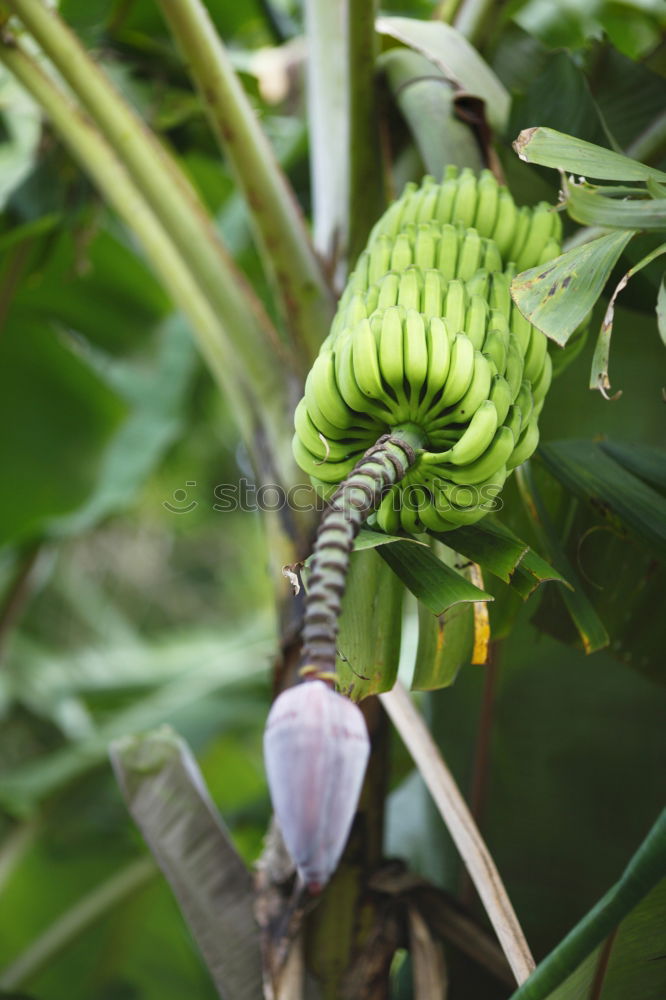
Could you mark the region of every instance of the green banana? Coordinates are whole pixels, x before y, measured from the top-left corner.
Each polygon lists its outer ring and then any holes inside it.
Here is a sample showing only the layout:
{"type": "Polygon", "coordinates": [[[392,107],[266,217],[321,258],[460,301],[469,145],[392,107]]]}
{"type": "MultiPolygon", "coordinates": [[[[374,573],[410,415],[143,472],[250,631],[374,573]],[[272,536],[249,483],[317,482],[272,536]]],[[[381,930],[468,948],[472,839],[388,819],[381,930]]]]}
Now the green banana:
{"type": "MultiPolygon", "coordinates": [[[[476,349],[481,350],[485,339],[489,314],[488,305],[484,297],[477,294],[471,294],[465,315],[464,324],[464,330],[476,349]]],[[[469,294],[469,283],[467,287],[469,294]]]]}
{"type": "Polygon", "coordinates": [[[387,491],[373,518],[382,531],[443,531],[479,520],[490,508],[480,495],[485,484],[501,488],[508,471],[531,455],[538,441],[538,417],[553,374],[546,338],[519,313],[509,294],[513,273],[559,254],[560,216],[545,204],[519,209],[508,191],[486,170],[477,178],[471,170],[449,168],[441,185],[427,177],[420,188],[411,183],[375,226],[341,297],[331,330],[307,378],[304,397],[295,413],[294,455],[322,496],[329,496],[378,437],[406,423],[422,433],[423,446],[407,475],[387,491]]]}
{"type": "Polygon", "coordinates": [[[529,344],[526,351],[524,361],[524,376],[529,379],[534,387],[538,379],[541,374],[547,353],[547,339],[545,335],[535,327],[532,327],[531,331],[529,344]]]}
{"type": "Polygon", "coordinates": [[[437,248],[437,235],[438,227],[421,223],[417,228],[414,244],[414,263],[418,268],[425,269],[434,267],[437,248]]]}
{"type": "Polygon", "coordinates": [[[510,386],[506,380],[502,375],[498,374],[494,376],[489,394],[489,398],[494,404],[498,413],[498,423],[503,424],[509,409],[512,404],[512,398],[510,386]]]}
{"type": "Polygon", "coordinates": [[[514,239],[518,212],[517,207],[511,195],[506,188],[501,188],[499,192],[496,218],[493,230],[490,235],[497,246],[503,260],[510,260],[509,252],[514,239]]]}
{"type": "Polygon", "coordinates": [[[469,387],[454,409],[448,411],[436,417],[432,424],[433,428],[444,428],[453,424],[463,424],[469,421],[483,402],[488,400],[492,379],[491,367],[487,358],[479,351],[474,352],[474,370],[471,382],[469,387]]]}
{"type": "Polygon", "coordinates": [[[398,288],[397,305],[410,309],[421,311],[421,303],[423,284],[423,273],[419,267],[411,267],[400,275],[398,288]]]}
{"type": "Polygon", "coordinates": [[[475,352],[472,344],[468,337],[463,334],[456,334],[452,342],[450,366],[446,382],[444,386],[440,402],[442,409],[451,406],[460,401],[470,386],[474,374],[475,364],[475,352]]]}
{"type": "Polygon", "coordinates": [[[451,218],[454,223],[460,223],[466,228],[472,227],[476,213],[477,201],[477,177],[470,168],[463,168],[458,178],[457,187],[451,218]]]}
{"type": "Polygon", "coordinates": [[[517,467],[530,458],[536,449],[539,441],[539,431],[537,418],[533,415],[519,437],[514,450],[506,464],[509,471],[517,467]]]}
{"type": "Polygon", "coordinates": [[[552,206],[542,202],[532,211],[530,224],[522,247],[515,260],[517,271],[522,271],[537,264],[544,247],[550,241],[553,225],[554,212],[552,206]]]}
{"type": "Polygon", "coordinates": [[[480,236],[475,229],[468,229],[460,246],[460,250],[458,258],[456,277],[464,282],[470,279],[479,268],[481,263],[481,252],[482,248],[480,236]]]}
{"type": "MultiPolygon", "coordinates": [[[[504,375],[506,369],[507,357],[507,342],[508,338],[505,333],[498,329],[494,328],[488,330],[482,347],[483,353],[492,358],[500,375],[504,375]]],[[[492,315],[489,321],[489,326],[492,321],[492,315]]]]}
{"type": "Polygon", "coordinates": [[[498,414],[494,404],[486,398],[474,413],[466,429],[456,444],[451,448],[441,453],[440,460],[444,460],[457,465],[467,465],[479,458],[489,445],[493,439],[498,427],[498,414]]]}
{"type": "Polygon", "coordinates": [[[455,467],[446,466],[446,474],[454,483],[468,485],[475,485],[486,481],[494,475],[497,470],[505,466],[514,449],[515,441],[512,431],[506,426],[501,426],[496,431],[490,443],[481,455],[474,461],[465,466],[455,467]]]}
{"type": "Polygon", "coordinates": [[[454,333],[461,331],[464,326],[464,321],[466,306],[466,293],[464,284],[458,280],[453,280],[448,283],[446,291],[446,296],[443,308],[443,315],[447,322],[448,327],[454,333]]]}
{"type": "Polygon", "coordinates": [[[499,206],[499,186],[495,177],[489,170],[483,170],[479,176],[477,187],[477,205],[473,224],[482,237],[491,237],[494,228],[499,206]]]}
{"type": "Polygon", "coordinates": [[[458,265],[458,257],[461,241],[461,230],[450,224],[446,224],[441,227],[438,242],[435,264],[443,279],[447,282],[456,277],[458,265]]]}

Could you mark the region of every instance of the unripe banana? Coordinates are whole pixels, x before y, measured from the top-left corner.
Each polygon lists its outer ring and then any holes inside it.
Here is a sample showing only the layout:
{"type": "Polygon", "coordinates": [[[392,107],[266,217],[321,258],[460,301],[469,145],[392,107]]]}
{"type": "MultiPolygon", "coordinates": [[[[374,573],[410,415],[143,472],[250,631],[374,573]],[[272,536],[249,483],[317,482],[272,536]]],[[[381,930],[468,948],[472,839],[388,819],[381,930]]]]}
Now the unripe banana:
{"type": "Polygon", "coordinates": [[[464,329],[468,337],[472,342],[476,350],[481,350],[486,335],[489,312],[487,302],[481,295],[475,294],[471,294],[465,315],[464,324],[464,329]]]}
{"type": "Polygon", "coordinates": [[[515,258],[516,268],[518,272],[525,270],[537,264],[545,246],[550,241],[553,224],[554,213],[552,207],[546,203],[541,203],[531,212],[531,220],[523,246],[515,258]]]}
{"type": "Polygon", "coordinates": [[[506,261],[510,260],[509,252],[515,235],[518,211],[512,196],[506,188],[501,188],[499,193],[496,219],[493,230],[490,235],[497,246],[502,259],[506,261]]]}
{"type": "Polygon", "coordinates": [[[378,222],[341,298],[330,333],[306,381],[305,395],[296,412],[294,454],[322,496],[330,497],[345,476],[382,435],[407,426],[422,445],[400,474],[404,478],[387,489],[373,520],[383,531],[446,531],[460,524],[472,524],[493,507],[483,503],[482,486],[495,485],[499,491],[509,470],[532,453],[538,441],[537,419],[553,373],[546,338],[519,313],[510,297],[510,282],[515,271],[559,254],[560,218],[547,205],[518,209],[508,191],[487,171],[478,180],[471,171],[451,168],[440,185],[427,177],[420,188],[411,184],[378,222]]]}
{"type": "Polygon", "coordinates": [[[544,398],[550,386],[552,378],[552,361],[550,355],[546,352],[541,372],[533,386],[533,398],[535,406],[539,405],[544,398]]]}
{"type": "Polygon", "coordinates": [[[460,252],[458,258],[456,277],[464,282],[469,280],[480,267],[482,246],[480,237],[476,229],[468,229],[460,247],[460,252]]]}
{"type": "Polygon", "coordinates": [[[534,414],[521,434],[514,450],[506,464],[509,471],[517,467],[530,458],[536,449],[539,441],[539,432],[538,423],[534,414]]]}
{"type": "Polygon", "coordinates": [[[347,460],[339,461],[323,461],[315,456],[302,444],[300,437],[296,434],[293,439],[292,446],[294,457],[298,465],[311,476],[316,477],[325,483],[338,483],[348,476],[356,463],[357,459],[355,454],[347,460]]]}
{"type": "Polygon", "coordinates": [[[506,254],[507,260],[515,263],[519,257],[529,233],[531,218],[531,211],[528,207],[523,207],[518,210],[515,223],[513,237],[510,247],[506,254]]]}
{"type": "Polygon", "coordinates": [[[489,306],[493,309],[501,313],[509,320],[511,319],[513,304],[510,293],[510,282],[505,273],[495,272],[489,276],[489,287],[487,297],[489,306]]]}
{"type": "Polygon", "coordinates": [[[443,279],[437,270],[427,270],[424,275],[424,284],[422,296],[422,311],[428,317],[439,317],[443,315],[443,296],[445,293],[445,285],[443,279]]]}
{"type": "Polygon", "coordinates": [[[521,386],[515,401],[515,405],[521,410],[521,433],[526,426],[532,415],[533,401],[531,384],[529,380],[523,379],[521,386]]]}
{"type": "Polygon", "coordinates": [[[451,165],[446,168],[443,180],[440,189],[439,196],[437,201],[436,218],[441,224],[450,223],[453,217],[453,208],[457,193],[459,180],[458,179],[458,168],[451,165]]]}
{"type": "Polygon", "coordinates": [[[403,330],[402,321],[405,311],[398,306],[385,311],[380,318],[376,313],[375,320],[375,329],[381,321],[379,348],[379,363],[383,380],[394,392],[397,399],[404,399],[404,385],[405,377],[403,347],[403,330]]]}
{"type": "Polygon", "coordinates": [[[499,374],[504,375],[506,369],[507,355],[507,338],[501,330],[495,328],[489,330],[486,335],[482,349],[484,354],[492,358],[499,374]]]}
{"type": "Polygon", "coordinates": [[[548,262],[559,256],[562,252],[561,244],[560,240],[551,238],[544,246],[535,264],[540,265],[548,262]]]}
{"type": "Polygon", "coordinates": [[[507,381],[502,375],[498,374],[493,378],[489,394],[489,398],[494,404],[498,413],[498,424],[503,424],[509,409],[512,404],[512,397],[511,390],[507,381]]]}
{"type": "Polygon", "coordinates": [[[508,341],[507,356],[506,366],[504,376],[508,383],[510,388],[512,401],[515,401],[521,386],[523,374],[523,360],[517,339],[514,334],[510,333],[508,341]]]}
{"type": "Polygon", "coordinates": [[[423,181],[421,190],[422,195],[416,215],[416,223],[428,223],[435,217],[440,187],[432,176],[426,176],[423,181]]]}
{"type": "Polygon", "coordinates": [[[522,428],[522,414],[520,408],[514,404],[510,407],[505,420],[504,425],[510,429],[514,437],[514,441],[518,442],[522,428]]]}
{"type": "Polygon", "coordinates": [[[453,225],[447,224],[441,227],[438,243],[436,262],[436,266],[445,281],[453,279],[457,275],[458,257],[461,240],[461,235],[465,233],[453,225]]]}
{"type": "Polygon", "coordinates": [[[466,429],[456,444],[447,451],[442,452],[440,458],[456,465],[467,465],[480,457],[490,444],[493,439],[498,427],[498,416],[496,408],[490,400],[486,399],[475,411],[466,429]]]}
{"type": "Polygon", "coordinates": [[[497,216],[499,201],[499,184],[490,170],[483,170],[479,176],[477,187],[477,201],[476,212],[473,224],[481,236],[488,237],[492,235],[494,229],[497,216]]]}
{"type": "Polygon", "coordinates": [[[479,268],[470,279],[465,282],[465,289],[468,296],[476,295],[481,297],[487,301],[490,284],[490,273],[484,268],[479,268]]]}
{"type": "Polygon", "coordinates": [[[358,386],[362,393],[374,400],[385,401],[386,394],[380,369],[377,348],[376,339],[369,321],[365,320],[358,324],[353,331],[352,338],[353,375],[358,386]]]}
{"type": "Polygon", "coordinates": [[[476,411],[484,402],[488,400],[491,387],[492,375],[490,364],[485,356],[478,351],[474,352],[474,371],[470,385],[464,395],[453,409],[447,411],[433,421],[432,427],[436,429],[444,428],[453,424],[464,424],[471,420],[476,411]]]}
{"type": "Polygon", "coordinates": [[[453,206],[452,219],[453,223],[461,223],[466,229],[472,226],[476,215],[477,201],[477,177],[470,168],[464,168],[459,175],[456,194],[453,206]]]}
{"type": "Polygon", "coordinates": [[[547,339],[545,335],[535,327],[531,327],[531,331],[529,344],[526,351],[524,361],[524,376],[529,379],[534,387],[541,374],[547,353],[547,339]]]}
{"type": "Polygon", "coordinates": [[[414,244],[414,262],[417,267],[423,269],[428,269],[435,266],[435,259],[437,248],[437,243],[438,227],[434,227],[430,225],[420,224],[417,228],[414,244]]]}
{"type": "Polygon", "coordinates": [[[454,405],[463,397],[472,382],[475,366],[475,352],[471,341],[463,334],[456,334],[453,340],[451,351],[451,358],[448,376],[440,401],[442,408],[454,405]]]}
{"type": "Polygon", "coordinates": [[[397,305],[400,287],[400,275],[394,272],[389,272],[382,279],[377,287],[379,291],[376,304],[376,309],[385,309],[397,305]]]}
{"type": "Polygon", "coordinates": [[[441,466],[446,469],[446,474],[455,484],[475,485],[484,482],[494,475],[498,470],[505,466],[515,447],[515,440],[512,432],[508,426],[501,426],[495,433],[489,445],[479,457],[468,465],[457,467],[441,466]]]}
{"type": "Polygon", "coordinates": [[[417,310],[412,309],[407,311],[403,326],[403,346],[404,368],[405,377],[409,386],[410,410],[410,416],[413,420],[418,416],[420,395],[422,389],[426,381],[428,369],[428,351],[425,327],[423,317],[417,310]]]}
{"type": "Polygon", "coordinates": [[[406,309],[410,309],[421,311],[421,300],[423,285],[423,271],[418,267],[412,267],[400,275],[398,290],[397,304],[406,309]]]}
{"type": "Polygon", "coordinates": [[[448,283],[444,305],[444,310],[443,314],[447,322],[448,328],[452,333],[456,333],[462,330],[464,326],[464,320],[466,308],[466,293],[464,284],[458,280],[453,280],[448,283]]]}
{"type": "Polygon", "coordinates": [[[403,231],[397,235],[393,243],[390,260],[390,270],[401,272],[405,270],[414,263],[411,243],[407,234],[403,231]]]}

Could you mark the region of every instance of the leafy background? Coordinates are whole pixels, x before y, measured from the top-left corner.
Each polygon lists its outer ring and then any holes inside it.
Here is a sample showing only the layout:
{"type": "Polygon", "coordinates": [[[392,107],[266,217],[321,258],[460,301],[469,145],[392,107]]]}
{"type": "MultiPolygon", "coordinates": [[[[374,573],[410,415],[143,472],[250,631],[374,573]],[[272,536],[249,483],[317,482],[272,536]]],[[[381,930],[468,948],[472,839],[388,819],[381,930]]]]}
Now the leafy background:
{"type": "MultiPolygon", "coordinates": [[[[146,851],[127,817],[105,756],[109,738],[167,720],[190,742],[242,857],[255,861],[270,814],[259,745],[271,692],[270,659],[274,635],[265,543],[255,511],[215,512],[215,486],[251,476],[228,411],[192,347],[187,329],[149,272],[131,238],[102,204],[32,108],[2,75],[3,110],[0,137],[4,207],[1,220],[0,461],[7,474],[0,496],[0,582],[4,589],[0,686],[0,967],[8,967],[49,929],[63,930],[62,913],[106,883],[116,884],[146,851]],[[14,619],[12,594],[24,597],[20,623],[14,619]]],[[[482,717],[484,670],[466,665],[451,688],[421,696],[435,734],[463,789],[477,788],[482,827],[537,959],[546,955],[618,877],[656,817],[662,798],[664,692],[654,676],[661,657],[659,612],[642,611],[639,635],[621,634],[635,572],[646,574],[653,554],[639,537],[618,545],[613,526],[578,509],[590,534],[583,549],[570,551],[610,635],[609,647],[590,656],[550,636],[565,638],[561,598],[550,583],[521,605],[499,581],[490,618],[498,635],[515,616],[515,628],[498,650],[492,722],[482,717]],[[478,762],[485,733],[490,741],[486,764],[478,762]],[[615,578],[630,584],[610,592],[615,578]]],[[[513,96],[507,140],[533,124],[546,125],[595,142],[627,148],[666,104],[664,28],[659,3],[532,2],[504,6],[484,41],[491,62],[513,96]]],[[[157,9],[149,0],[62,0],[60,9],[144,116],[175,148],[240,264],[272,309],[242,205],[157,9]]],[[[216,995],[165,883],[147,868],[134,889],[62,941],[24,981],[4,984],[41,1000],[124,1000],[216,995]]],[[[663,349],[655,330],[654,309],[661,272],[657,262],[637,276],[619,301],[611,366],[623,397],[611,404],[586,390],[593,338],[569,362],[551,390],[541,423],[543,441],[602,436],[618,442],[663,446],[663,349]]],[[[207,4],[305,208],[309,199],[301,67],[295,54],[290,89],[277,104],[266,99],[266,72],[257,54],[302,31],[302,9],[291,3],[236,2],[207,4]]],[[[452,891],[467,891],[457,858],[400,746],[396,745],[386,847],[452,891]]],[[[510,185],[523,202],[557,197],[555,172],[521,163],[506,142],[499,150],[510,185]]],[[[453,955],[451,996],[464,996],[475,973],[453,955]]],[[[429,17],[436,3],[382,4],[383,12],[429,17]]],[[[515,530],[531,541],[516,489],[505,497],[515,530]]],[[[557,489],[542,462],[534,474],[557,519],[557,489]]],[[[646,235],[630,245],[617,275],[657,243],[646,235]]],[[[507,996],[506,988],[479,980],[475,997],[507,996]]],[[[403,660],[414,655],[410,605],[403,660]]],[[[408,996],[404,974],[396,972],[395,995],[408,996]]]]}

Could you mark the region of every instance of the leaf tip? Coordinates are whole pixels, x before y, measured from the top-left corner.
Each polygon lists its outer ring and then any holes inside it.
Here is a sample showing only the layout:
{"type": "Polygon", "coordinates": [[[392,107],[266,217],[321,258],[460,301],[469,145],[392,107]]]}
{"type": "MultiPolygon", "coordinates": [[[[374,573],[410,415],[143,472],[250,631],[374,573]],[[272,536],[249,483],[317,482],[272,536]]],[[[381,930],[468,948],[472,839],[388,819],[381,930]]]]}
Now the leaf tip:
{"type": "Polygon", "coordinates": [[[525,152],[525,148],[533,138],[537,131],[537,127],[530,127],[530,128],[522,130],[512,145],[519,158],[525,162],[530,162],[525,152]]]}

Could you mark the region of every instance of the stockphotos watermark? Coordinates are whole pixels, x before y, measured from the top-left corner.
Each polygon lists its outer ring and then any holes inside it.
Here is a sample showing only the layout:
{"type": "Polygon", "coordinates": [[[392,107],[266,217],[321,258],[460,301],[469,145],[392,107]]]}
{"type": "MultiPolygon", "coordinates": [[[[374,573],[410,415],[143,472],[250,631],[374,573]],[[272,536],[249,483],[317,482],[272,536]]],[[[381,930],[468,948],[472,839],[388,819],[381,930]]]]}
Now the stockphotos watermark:
{"type": "MultiPolygon", "coordinates": [[[[339,506],[341,510],[349,502],[344,494],[335,501],[329,501],[318,495],[313,488],[305,484],[299,484],[287,490],[276,484],[257,485],[243,476],[237,483],[221,483],[213,487],[208,497],[203,497],[197,481],[185,481],[185,487],[176,488],[170,500],[163,501],[163,506],[170,512],[179,514],[192,512],[203,503],[217,513],[246,512],[275,512],[286,509],[298,512],[323,511],[330,506],[339,506]]],[[[434,505],[437,511],[482,509],[486,514],[502,510],[501,485],[485,483],[479,486],[451,484],[447,479],[435,480],[429,488],[416,484],[410,484],[391,493],[393,510],[397,512],[404,508],[416,512],[434,505]],[[437,489],[438,485],[446,489],[446,494],[437,489]]],[[[358,493],[365,494],[368,507],[374,507],[371,487],[358,487],[353,506],[364,506],[358,493]]]]}

